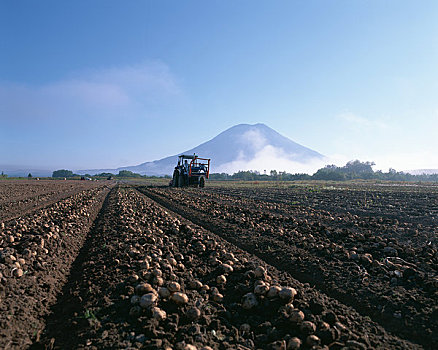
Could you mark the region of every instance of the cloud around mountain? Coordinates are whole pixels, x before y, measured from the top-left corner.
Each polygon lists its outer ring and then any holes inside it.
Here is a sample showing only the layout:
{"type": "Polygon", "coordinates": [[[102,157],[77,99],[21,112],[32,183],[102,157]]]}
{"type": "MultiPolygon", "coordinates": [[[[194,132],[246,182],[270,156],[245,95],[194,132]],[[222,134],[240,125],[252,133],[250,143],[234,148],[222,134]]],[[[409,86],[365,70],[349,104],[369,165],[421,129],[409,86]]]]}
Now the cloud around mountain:
{"type": "MultiPolygon", "coordinates": [[[[180,153],[181,154],[191,154],[195,153],[199,156],[212,159],[211,172],[223,172],[231,174],[241,170],[253,170],[261,172],[273,170],[295,173],[301,172],[312,173],[322,166],[328,159],[321,154],[297,143],[282,135],[264,124],[239,124],[226,130],[210,140],[198,146],[180,153]]],[[[83,170],[79,173],[117,172],[121,170],[127,170],[146,175],[171,175],[177,160],[177,154],[156,161],[143,163],[139,165],[113,169],[83,170]]]]}

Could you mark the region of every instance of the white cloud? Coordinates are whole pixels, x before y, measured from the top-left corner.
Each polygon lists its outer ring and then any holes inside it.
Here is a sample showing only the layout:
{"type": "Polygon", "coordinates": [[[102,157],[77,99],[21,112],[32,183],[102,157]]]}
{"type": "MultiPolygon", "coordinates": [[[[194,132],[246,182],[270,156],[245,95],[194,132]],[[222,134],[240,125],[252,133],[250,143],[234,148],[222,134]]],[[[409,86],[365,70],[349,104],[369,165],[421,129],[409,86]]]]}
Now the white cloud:
{"type": "Polygon", "coordinates": [[[250,170],[257,171],[263,174],[265,170],[269,174],[270,170],[284,171],[291,173],[305,173],[312,174],[326,165],[333,164],[340,166],[345,164],[349,159],[340,155],[335,155],[322,158],[312,158],[305,162],[297,161],[295,159],[302,156],[292,154],[270,144],[268,139],[258,130],[254,128],[239,136],[241,145],[241,149],[236,159],[230,162],[223,164],[218,167],[214,167],[213,172],[224,172],[230,174],[243,170],[250,170]]]}
{"type": "Polygon", "coordinates": [[[337,118],[345,122],[346,122],[352,126],[356,127],[376,129],[387,129],[388,125],[384,122],[381,120],[375,120],[366,118],[353,113],[347,112],[338,115],[337,118]]]}
{"type": "Polygon", "coordinates": [[[262,173],[266,170],[269,175],[270,170],[284,171],[291,173],[305,173],[312,174],[324,166],[329,164],[344,165],[348,160],[347,158],[339,155],[330,156],[322,159],[314,158],[306,162],[298,162],[291,159],[291,155],[284,152],[283,149],[267,144],[258,149],[253,158],[249,160],[242,156],[231,162],[225,164],[213,170],[215,172],[223,172],[232,174],[241,170],[253,170],[262,173]]]}
{"type": "Polygon", "coordinates": [[[7,82],[0,83],[0,121],[16,122],[48,120],[58,120],[81,117],[92,118],[124,118],[131,116],[145,115],[149,110],[160,104],[165,104],[181,97],[182,93],[175,79],[166,65],[158,62],[154,62],[130,66],[118,67],[82,72],[74,77],[38,86],[21,85],[7,82]]]}
{"type": "Polygon", "coordinates": [[[259,130],[253,129],[245,132],[241,137],[241,142],[245,145],[249,145],[251,149],[258,151],[263,149],[267,144],[267,139],[261,134],[259,130]]]}

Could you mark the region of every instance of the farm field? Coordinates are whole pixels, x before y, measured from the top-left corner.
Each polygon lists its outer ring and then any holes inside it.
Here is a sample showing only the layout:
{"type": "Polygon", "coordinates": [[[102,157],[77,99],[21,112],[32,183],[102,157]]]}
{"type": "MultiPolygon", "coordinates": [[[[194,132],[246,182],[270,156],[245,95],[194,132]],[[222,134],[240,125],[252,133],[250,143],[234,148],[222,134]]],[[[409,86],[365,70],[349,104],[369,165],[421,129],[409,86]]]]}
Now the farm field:
{"type": "Polygon", "coordinates": [[[27,212],[37,208],[41,208],[86,189],[89,189],[101,186],[95,182],[88,181],[56,180],[8,180],[4,181],[0,181],[0,220],[5,220],[20,216],[27,212]]]}
{"type": "Polygon", "coordinates": [[[287,189],[270,186],[261,186],[255,190],[253,186],[226,186],[207,189],[203,193],[195,189],[173,192],[166,189],[141,189],[153,198],[176,211],[207,227],[244,249],[251,252],[302,281],[315,286],[320,290],[361,312],[395,333],[425,345],[437,344],[438,310],[437,278],[438,260],[437,248],[438,238],[438,192],[436,187],[377,186],[370,184],[343,188],[316,186],[295,186],[287,189]]]}
{"type": "Polygon", "coordinates": [[[192,188],[176,189],[137,182],[118,184],[114,182],[49,181],[42,183],[12,182],[0,183],[1,226],[0,233],[0,348],[23,349],[129,348],[166,349],[319,349],[365,349],[369,348],[400,349],[433,348],[438,341],[438,257],[437,248],[438,226],[438,188],[433,186],[408,187],[371,184],[285,184],[281,186],[213,182],[203,189],[192,188]],[[35,205],[36,197],[46,197],[35,205]]]}

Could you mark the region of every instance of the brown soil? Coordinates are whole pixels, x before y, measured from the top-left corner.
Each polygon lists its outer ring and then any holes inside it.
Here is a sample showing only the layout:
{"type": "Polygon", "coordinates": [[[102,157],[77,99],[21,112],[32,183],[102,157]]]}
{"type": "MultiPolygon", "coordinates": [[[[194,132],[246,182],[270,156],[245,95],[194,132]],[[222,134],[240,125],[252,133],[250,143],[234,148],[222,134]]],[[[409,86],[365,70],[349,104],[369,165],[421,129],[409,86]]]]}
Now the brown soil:
{"type": "MultiPolygon", "coordinates": [[[[407,214],[415,211],[408,205],[410,193],[403,197],[403,190],[379,191],[384,206],[355,213],[339,207],[349,193],[341,192],[334,196],[331,209],[327,193],[315,191],[305,196],[300,189],[259,189],[259,198],[254,198],[253,188],[176,189],[118,186],[109,191],[104,183],[95,188],[81,189],[77,194],[14,220],[5,221],[0,228],[0,348],[67,349],[139,348],[152,349],[268,349],[291,349],[298,341],[300,349],[399,349],[432,348],[437,341],[436,248],[436,224],[433,208],[423,224],[407,214]],[[388,212],[393,211],[391,198],[406,202],[403,211],[407,217],[391,218],[388,212]],[[296,295],[284,300],[281,295],[294,292],[285,287],[294,287],[296,295]],[[302,204],[285,199],[302,195],[302,204]]],[[[353,209],[360,209],[355,202],[363,188],[355,188],[349,201],[353,209]]],[[[431,204],[437,199],[433,190],[427,198],[431,204]]]]}
{"type": "Polygon", "coordinates": [[[36,210],[33,214],[2,223],[0,241],[0,348],[23,348],[30,345],[44,327],[44,317],[48,313],[68,275],[71,264],[75,259],[96,216],[109,189],[101,187],[83,191],[67,199],[58,202],[44,209],[36,210]]]}
{"type": "Polygon", "coordinates": [[[0,181],[0,220],[4,221],[19,217],[41,208],[48,206],[82,191],[102,186],[102,182],[83,181],[71,180],[37,180],[10,180],[0,181]]]}
{"type": "MultiPolygon", "coordinates": [[[[265,200],[253,200],[244,195],[246,189],[239,189],[241,196],[218,195],[214,189],[203,192],[198,190],[172,191],[168,189],[151,189],[140,189],[159,202],[217,233],[244,249],[254,253],[280,269],[288,272],[301,281],[313,284],[320,290],[354,308],[381,324],[387,329],[406,338],[430,347],[438,341],[437,248],[437,222],[426,225],[411,223],[410,217],[395,219],[379,216],[358,216],[337,208],[342,207],[339,196],[334,196],[331,211],[295,204],[295,193],[291,191],[289,195],[294,204],[275,202],[276,190],[260,190],[260,197],[265,200]]],[[[412,211],[409,205],[411,196],[405,193],[403,211],[412,211]]],[[[432,208],[438,197],[436,192],[426,194],[432,208]]],[[[403,198],[403,192],[390,191],[389,197],[403,198]]],[[[379,210],[385,212],[385,204],[379,210]]],[[[344,191],[343,196],[347,196],[349,191],[344,191]]],[[[385,193],[380,193],[380,197],[385,197],[385,193]]]]}

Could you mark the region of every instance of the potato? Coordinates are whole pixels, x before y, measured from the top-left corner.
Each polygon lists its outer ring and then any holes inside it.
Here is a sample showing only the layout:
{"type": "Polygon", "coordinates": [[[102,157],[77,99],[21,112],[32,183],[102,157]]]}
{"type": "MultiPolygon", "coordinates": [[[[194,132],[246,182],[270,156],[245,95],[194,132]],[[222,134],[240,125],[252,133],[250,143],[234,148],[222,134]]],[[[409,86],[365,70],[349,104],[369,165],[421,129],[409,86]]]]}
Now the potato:
{"type": "Polygon", "coordinates": [[[194,289],[197,290],[201,289],[203,285],[202,284],[199,280],[193,280],[189,281],[188,285],[190,289],[194,289]]]}
{"type": "Polygon", "coordinates": [[[23,271],[21,268],[17,268],[13,269],[13,274],[14,276],[20,278],[18,277],[22,277],[24,272],[23,271]]]}
{"type": "Polygon", "coordinates": [[[294,309],[291,313],[289,318],[292,322],[296,323],[300,323],[303,321],[304,321],[305,316],[303,312],[302,311],[298,309],[294,309]]]}
{"type": "Polygon", "coordinates": [[[142,308],[150,308],[156,305],[157,301],[157,296],[153,293],[150,293],[143,295],[140,299],[139,303],[142,308]]]}
{"type": "Polygon", "coordinates": [[[262,266],[258,266],[255,270],[254,272],[256,277],[259,278],[266,278],[267,273],[266,269],[262,266]]]}
{"type": "Polygon", "coordinates": [[[165,311],[157,307],[152,307],[151,312],[152,310],[152,317],[157,320],[160,321],[162,321],[166,319],[167,315],[165,311]]]}
{"type": "Polygon", "coordinates": [[[176,292],[171,295],[170,300],[172,300],[175,304],[179,305],[183,305],[187,303],[188,303],[188,297],[185,293],[177,292],[176,292]]]}
{"type": "Polygon", "coordinates": [[[169,297],[171,294],[171,293],[168,288],[164,287],[159,287],[158,289],[158,293],[160,297],[165,299],[169,297]]]}
{"type": "Polygon", "coordinates": [[[315,335],[309,335],[306,340],[306,344],[311,347],[316,346],[320,344],[320,339],[315,335]]]}
{"type": "Polygon", "coordinates": [[[307,334],[313,334],[316,330],[316,326],[313,322],[309,321],[304,321],[301,323],[300,330],[303,332],[307,334]]]}
{"type": "Polygon", "coordinates": [[[267,293],[267,297],[269,298],[273,298],[277,297],[280,291],[281,291],[281,287],[277,286],[271,286],[268,291],[267,293]]]}
{"type": "Polygon", "coordinates": [[[297,337],[292,337],[288,342],[287,346],[287,350],[296,350],[300,348],[302,343],[302,341],[297,337]]]}
{"type": "Polygon", "coordinates": [[[149,283],[139,283],[135,288],[135,290],[138,295],[142,295],[148,293],[156,293],[156,292],[149,283]]]}
{"type": "Polygon", "coordinates": [[[179,283],[174,281],[171,282],[167,284],[169,285],[167,286],[168,290],[172,293],[175,292],[179,292],[181,289],[181,287],[179,283]]]}
{"type": "Polygon", "coordinates": [[[216,293],[212,295],[213,302],[214,301],[219,303],[222,302],[224,297],[223,296],[221,293],[216,293]]]}
{"type": "Polygon", "coordinates": [[[270,344],[270,349],[275,350],[286,350],[286,341],[284,340],[278,340],[270,344]]]}
{"type": "Polygon", "coordinates": [[[258,284],[254,289],[254,294],[259,295],[264,295],[268,292],[269,288],[270,287],[265,284],[258,284]]]}
{"type": "Polygon", "coordinates": [[[256,298],[255,294],[251,293],[248,293],[244,295],[242,299],[242,306],[243,308],[248,310],[253,308],[257,306],[258,304],[257,298],[256,298]]]}
{"type": "Polygon", "coordinates": [[[219,285],[225,284],[227,281],[225,276],[223,275],[219,275],[218,277],[217,275],[216,282],[219,285]]]}
{"type": "Polygon", "coordinates": [[[297,293],[297,291],[293,288],[289,287],[285,287],[281,289],[278,294],[281,299],[285,301],[289,302],[293,300],[297,293]]]}
{"type": "Polygon", "coordinates": [[[138,281],[139,280],[139,276],[135,274],[131,275],[128,279],[128,280],[130,283],[134,283],[138,281]]]}
{"type": "Polygon", "coordinates": [[[201,317],[201,312],[197,307],[193,307],[188,310],[187,309],[186,315],[189,320],[193,321],[199,319],[200,315],[201,317]]]}
{"type": "Polygon", "coordinates": [[[221,264],[221,269],[226,273],[232,273],[234,269],[233,268],[231,265],[227,264],[221,264]]]}

